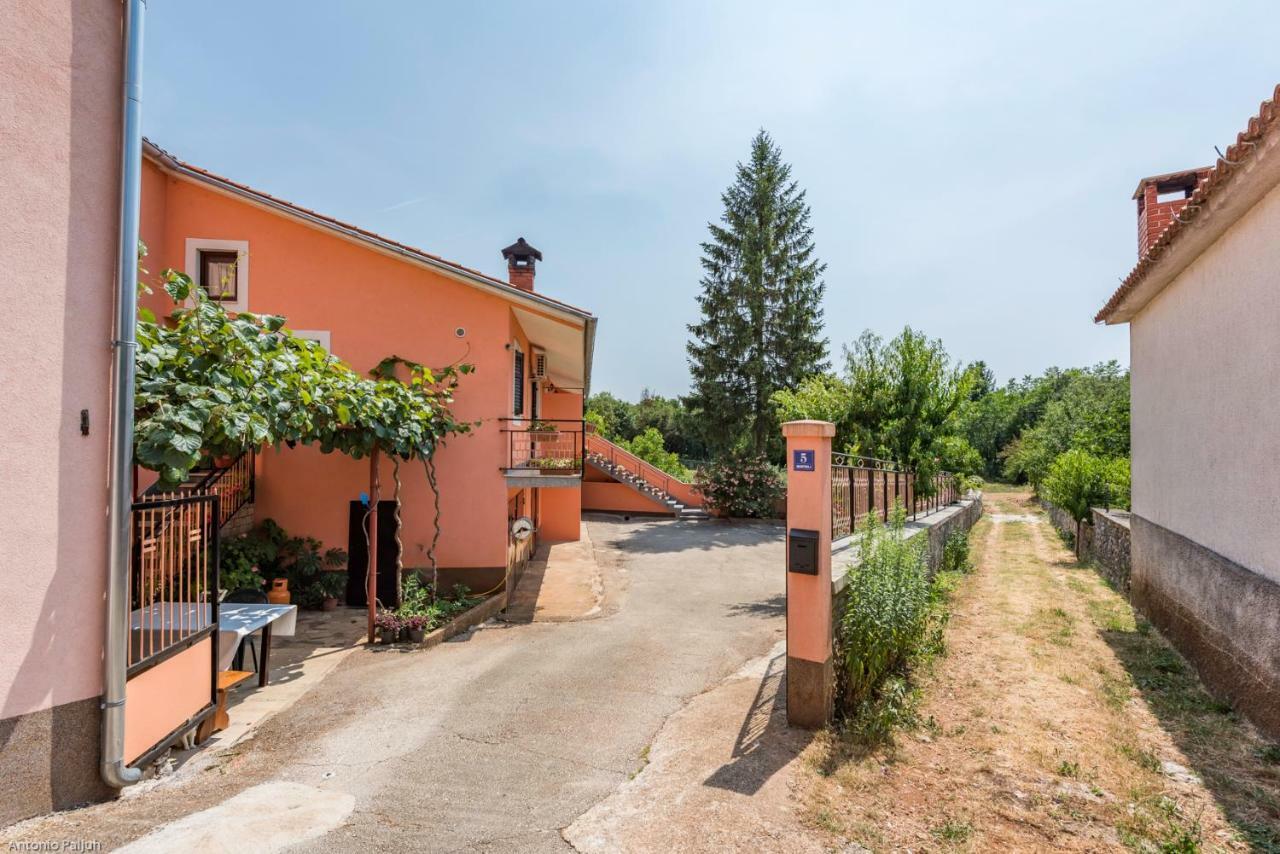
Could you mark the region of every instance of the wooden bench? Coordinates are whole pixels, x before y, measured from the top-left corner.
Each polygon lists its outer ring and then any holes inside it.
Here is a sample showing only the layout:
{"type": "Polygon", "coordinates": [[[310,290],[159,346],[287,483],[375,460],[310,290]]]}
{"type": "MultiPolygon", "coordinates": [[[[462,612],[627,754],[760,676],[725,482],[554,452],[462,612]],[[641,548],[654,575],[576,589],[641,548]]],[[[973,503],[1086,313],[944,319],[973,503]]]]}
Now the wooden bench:
{"type": "Polygon", "coordinates": [[[218,731],[225,729],[230,722],[226,707],[227,692],[236,685],[252,677],[254,673],[247,671],[228,670],[218,672],[217,676],[216,691],[217,698],[215,713],[200,725],[197,741],[202,742],[218,731]]]}

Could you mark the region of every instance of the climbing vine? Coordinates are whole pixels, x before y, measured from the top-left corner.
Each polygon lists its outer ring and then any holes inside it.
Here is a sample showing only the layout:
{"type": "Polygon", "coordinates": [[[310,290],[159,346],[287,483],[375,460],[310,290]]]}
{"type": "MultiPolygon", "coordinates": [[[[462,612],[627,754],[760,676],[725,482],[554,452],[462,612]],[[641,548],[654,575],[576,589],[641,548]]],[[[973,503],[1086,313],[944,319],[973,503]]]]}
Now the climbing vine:
{"type": "Polygon", "coordinates": [[[135,403],[135,459],[139,465],[158,472],[164,484],[180,483],[205,455],[233,456],[264,445],[317,444],[325,454],[335,451],[360,459],[376,449],[400,460],[429,459],[448,436],[469,431],[472,425],[456,421],[449,408],[460,377],[473,371],[470,364],[455,364],[438,371],[393,355],[379,364],[368,378],[360,375],[317,343],[293,335],[282,316],[242,312],[232,315],[181,272],[169,269],[162,274],[163,287],[178,307],[169,324],[159,323],[150,311],[140,310],[137,332],[135,403]],[[408,370],[405,381],[396,376],[398,367],[408,370]]]}

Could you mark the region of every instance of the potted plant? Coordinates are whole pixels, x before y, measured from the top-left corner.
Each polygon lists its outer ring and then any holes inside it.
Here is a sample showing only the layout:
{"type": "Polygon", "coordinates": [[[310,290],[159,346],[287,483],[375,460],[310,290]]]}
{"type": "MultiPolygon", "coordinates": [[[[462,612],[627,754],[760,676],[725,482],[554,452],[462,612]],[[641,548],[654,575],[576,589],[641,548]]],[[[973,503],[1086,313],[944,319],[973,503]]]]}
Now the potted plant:
{"type": "Polygon", "coordinates": [[[533,460],[534,466],[544,473],[571,473],[577,471],[580,467],[580,461],[572,458],[550,457],[533,460]]]}
{"type": "Polygon", "coordinates": [[[427,618],[424,614],[414,614],[404,618],[403,623],[408,642],[418,644],[422,643],[426,634],[427,618]]]}
{"type": "Polygon", "coordinates": [[[320,604],[323,611],[328,612],[335,611],[339,603],[339,598],[346,588],[346,578],[345,573],[333,571],[325,571],[320,573],[314,583],[321,598],[320,604]]]}
{"type": "Polygon", "coordinates": [[[553,440],[557,438],[559,431],[557,425],[553,422],[538,420],[534,420],[529,426],[527,431],[533,440],[553,440]]]}
{"type": "Polygon", "coordinates": [[[401,628],[400,618],[392,612],[383,610],[378,612],[375,618],[375,626],[378,631],[378,641],[380,645],[389,645],[396,642],[401,628]]]}

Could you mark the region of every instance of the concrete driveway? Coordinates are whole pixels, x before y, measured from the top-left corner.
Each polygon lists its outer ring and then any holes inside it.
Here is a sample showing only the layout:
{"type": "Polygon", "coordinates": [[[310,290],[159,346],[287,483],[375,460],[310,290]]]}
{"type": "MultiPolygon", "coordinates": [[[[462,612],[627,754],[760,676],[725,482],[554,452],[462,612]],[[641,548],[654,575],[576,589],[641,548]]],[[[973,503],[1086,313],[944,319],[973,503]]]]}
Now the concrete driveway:
{"type": "MultiPolygon", "coordinates": [[[[770,524],[672,521],[621,522],[599,519],[588,524],[604,580],[604,606],[595,618],[569,623],[489,624],[425,653],[377,649],[356,652],[300,703],[264,726],[252,744],[217,770],[111,804],[67,814],[72,826],[36,826],[41,839],[58,832],[111,845],[139,837],[152,828],[220,804],[219,826],[235,827],[237,814],[273,815],[276,828],[291,822],[309,826],[313,837],[289,850],[567,851],[560,831],[644,767],[648,746],[665,720],[691,699],[771,649],[784,633],[782,527],[770,524]],[[309,812],[307,791],[316,792],[309,812]]],[[[260,850],[278,850],[259,835],[260,850]]]]}

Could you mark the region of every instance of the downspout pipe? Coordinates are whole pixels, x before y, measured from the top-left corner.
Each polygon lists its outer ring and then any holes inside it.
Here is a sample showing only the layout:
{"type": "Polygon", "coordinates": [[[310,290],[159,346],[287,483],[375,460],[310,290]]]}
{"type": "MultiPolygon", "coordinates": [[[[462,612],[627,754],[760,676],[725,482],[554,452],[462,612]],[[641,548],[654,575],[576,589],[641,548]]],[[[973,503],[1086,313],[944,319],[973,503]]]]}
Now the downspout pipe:
{"type": "Polygon", "coordinates": [[[124,763],[125,698],[129,625],[128,576],[130,568],[134,400],[138,249],[140,234],[141,159],[142,145],[141,118],[142,49],[145,0],[124,0],[123,42],[124,46],[118,263],[115,300],[116,308],[112,342],[113,362],[109,465],[109,540],[103,684],[100,773],[110,787],[121,788],[140,781],[142,772],[124,763]]]}

